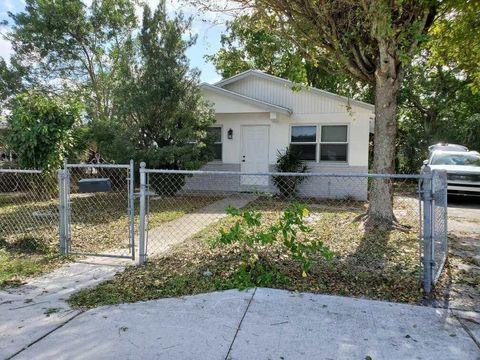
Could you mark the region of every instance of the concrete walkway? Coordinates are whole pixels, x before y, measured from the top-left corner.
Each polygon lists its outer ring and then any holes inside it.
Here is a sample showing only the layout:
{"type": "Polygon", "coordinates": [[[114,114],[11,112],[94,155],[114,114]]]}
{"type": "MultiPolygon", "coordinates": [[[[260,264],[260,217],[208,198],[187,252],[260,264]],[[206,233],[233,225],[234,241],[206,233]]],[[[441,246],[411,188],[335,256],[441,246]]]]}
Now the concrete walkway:
{"type": "Polygon", "coordinates": [[[27,285],[0,291],[0,359],[8,358],[25,347],[54,330],[77,315],[78,311],[72,310],[64,300],[74,293],[82,288],[93,286],[100,282],[113,277],[115,273],[122,271],[129,262],[124,260],[96,258],[89,258],[77,263],[71,263],[55,270],[48,274],[31,280],[27,285]]]}
{"type": "Polygon", "coordinates": [[[163,253],[175,245],[181,243],[221,219],[227,216],[226,209],[229,205],[238,208],[242,208],[257,198],[257,196],[243,193],[241,197],[227,197],[199,209],[191,213],[185,215],[175,220],[163,223],[157,227],[148,231],[148,245],[147,252],[150,257],[163,253]]]}
{"type": "MultiPolygon", "coordinates": [[[[89,257],[83,259],[76,263],[70,263],[48,274],[31,280],[27,285],[0,291],[0,359],[9,358],[37,340],[43,337],[77,316],[80,312],[72,310],[65,301],[72,294],[83,288],[91,287],[114,276],[118,272],[123,271],[126,266],[134,264],[131,260],[111,258],[89,257]]],[[[247,195],[240,199],[224,198],[183,217],[164,224],[150,231],[150,256],[167,251],[170,247],[187,239],[225,216],[225,208],[229,205],[241,208],[256,198],[247,195]]]]}
{"type": "Polygon", "coordinates": [[[292,293],[287,291],[258,288],[244,293],[234,290],[180,298],[166,299],[93,309],[63,321],[64,325],[18,354],[14,359],[197,359],[219,360],[232,359],[384,359],[480,359],[480,349],[448,310],[334,296],[292,293]]]}

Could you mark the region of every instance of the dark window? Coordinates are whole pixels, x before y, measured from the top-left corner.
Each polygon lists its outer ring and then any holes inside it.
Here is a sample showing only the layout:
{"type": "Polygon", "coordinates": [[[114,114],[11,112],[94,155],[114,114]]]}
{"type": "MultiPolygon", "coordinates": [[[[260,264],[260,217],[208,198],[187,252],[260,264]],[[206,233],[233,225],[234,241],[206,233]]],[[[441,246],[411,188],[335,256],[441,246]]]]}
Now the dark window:
{"type": "Polygon", "coordinates": [[[207,131],[211,146],[211,150],[213,154],[213,160],[222,160],[222,128],[220,127],[211,127],[207,129],[207,131]]]}
{"type": "Polygon", "coordinates": [[[291,131],[291,142],[293,143],[316,142],[316,126],[292,126],[291,131]]]}
{"type": "Polygon", "coordinates": [[[342,125],[340,126],[322,126],[321,133],[321,142],[347,142],[347,126],[342,125]]]}
{"type": "Polygon", "coordinates": [[[301,126],[291,126],[291,137],[290,141],[291,145],[291,148],[297,152],[302,160],[312,161],[316,161],[317,147],[317,126],[309,126],[303,125],[301,126]]]}
{"type": "Polygon", "coordinates": [[[348,144],[320,144],[320,161],[326,161],[347,162],[347,156],[348,144]]]}
{"type": "Polygon", "coordinates": [[[316,161],[316,151],[317,145],[315,144],[307,144],[303,145],[299,144],[292,144],[289,146],[299,154],[300,159],[310,161],[316,161]]]}

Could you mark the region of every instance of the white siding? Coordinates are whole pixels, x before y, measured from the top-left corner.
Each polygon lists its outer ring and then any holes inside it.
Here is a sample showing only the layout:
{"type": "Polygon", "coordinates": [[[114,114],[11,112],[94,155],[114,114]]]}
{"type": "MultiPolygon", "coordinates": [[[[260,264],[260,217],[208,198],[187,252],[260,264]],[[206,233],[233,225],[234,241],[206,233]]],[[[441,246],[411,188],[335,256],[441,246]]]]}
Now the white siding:
{"type": "Polygon", "coordinates": [[[203,95],[204,99],[214,104],[214,109],[217,114],[222,113],[252,113],[265,111],[265,109],[259,107],[249,103],[224,96],[221,95],[208,90],[209,89],[203,89],[203,95]]]}
{"type": "MultiPolygon", "coordinates": [[[[288,84],[286,84],[254,76],[250,76],[224,86],[225,89],[266,102],[291,109],[294,114],[331,113],[339,113],[348,114],[347,110],[348,104],[346,100],[340,100],[327,94],[321,94],[308,89],[304,89],[297,91],[293,91],[288,84]]],[[[354,113],[362,112],[371,113],[369,110],[353,105],[352,109],[354,113]]]]}

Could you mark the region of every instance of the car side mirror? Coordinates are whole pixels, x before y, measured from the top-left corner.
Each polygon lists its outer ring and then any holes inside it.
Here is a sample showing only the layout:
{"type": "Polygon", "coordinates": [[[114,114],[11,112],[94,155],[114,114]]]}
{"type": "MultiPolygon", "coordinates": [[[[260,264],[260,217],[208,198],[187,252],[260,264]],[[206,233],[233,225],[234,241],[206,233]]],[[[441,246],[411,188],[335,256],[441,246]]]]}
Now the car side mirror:
{"type": "Polygon", "coordinates": [[[423,163],[424,166],[428,165],[429,161],[428,160],[424,160],[423,163]]]}

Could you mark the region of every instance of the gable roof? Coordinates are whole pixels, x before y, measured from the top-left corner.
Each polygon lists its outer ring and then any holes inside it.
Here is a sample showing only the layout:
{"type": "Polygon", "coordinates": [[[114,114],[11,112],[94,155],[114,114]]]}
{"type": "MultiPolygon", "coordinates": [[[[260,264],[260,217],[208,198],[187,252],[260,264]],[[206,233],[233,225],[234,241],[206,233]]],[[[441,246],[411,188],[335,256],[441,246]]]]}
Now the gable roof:
{"type": "MultiPolygon", "coordinates": [[[[220,81],[214,84],[214,86],[222,88],[227,85],[238,81],[248,77],[252,76],[279,83],[290,86],[290,87],[295,85],[292,81],[268,74],[262,71],[256,70],[247,70],[231,77],[220,81]]],[[[344,101],[350,104],[358,106],[371,111],[374,111],[374,105],[364,102],[356,100],[336,94],[323,90],[313,87],[306,87],[302,86],[302,90],[306,89],[316,94],[326,96],[335,100],[340,101],[344,101]]]]}
{"type": "Polygon", "coordinates": [[[256,99],[234,92],[230,91],[218,86],[205,83],[202,83],[201,86],[203,88],[218,94],[228,97],[253,105],[271,112],[277,112],[282,113],[288,116],[292,114],[292,110],[288,109],[288,108],[272,104],[256,99]]]}

